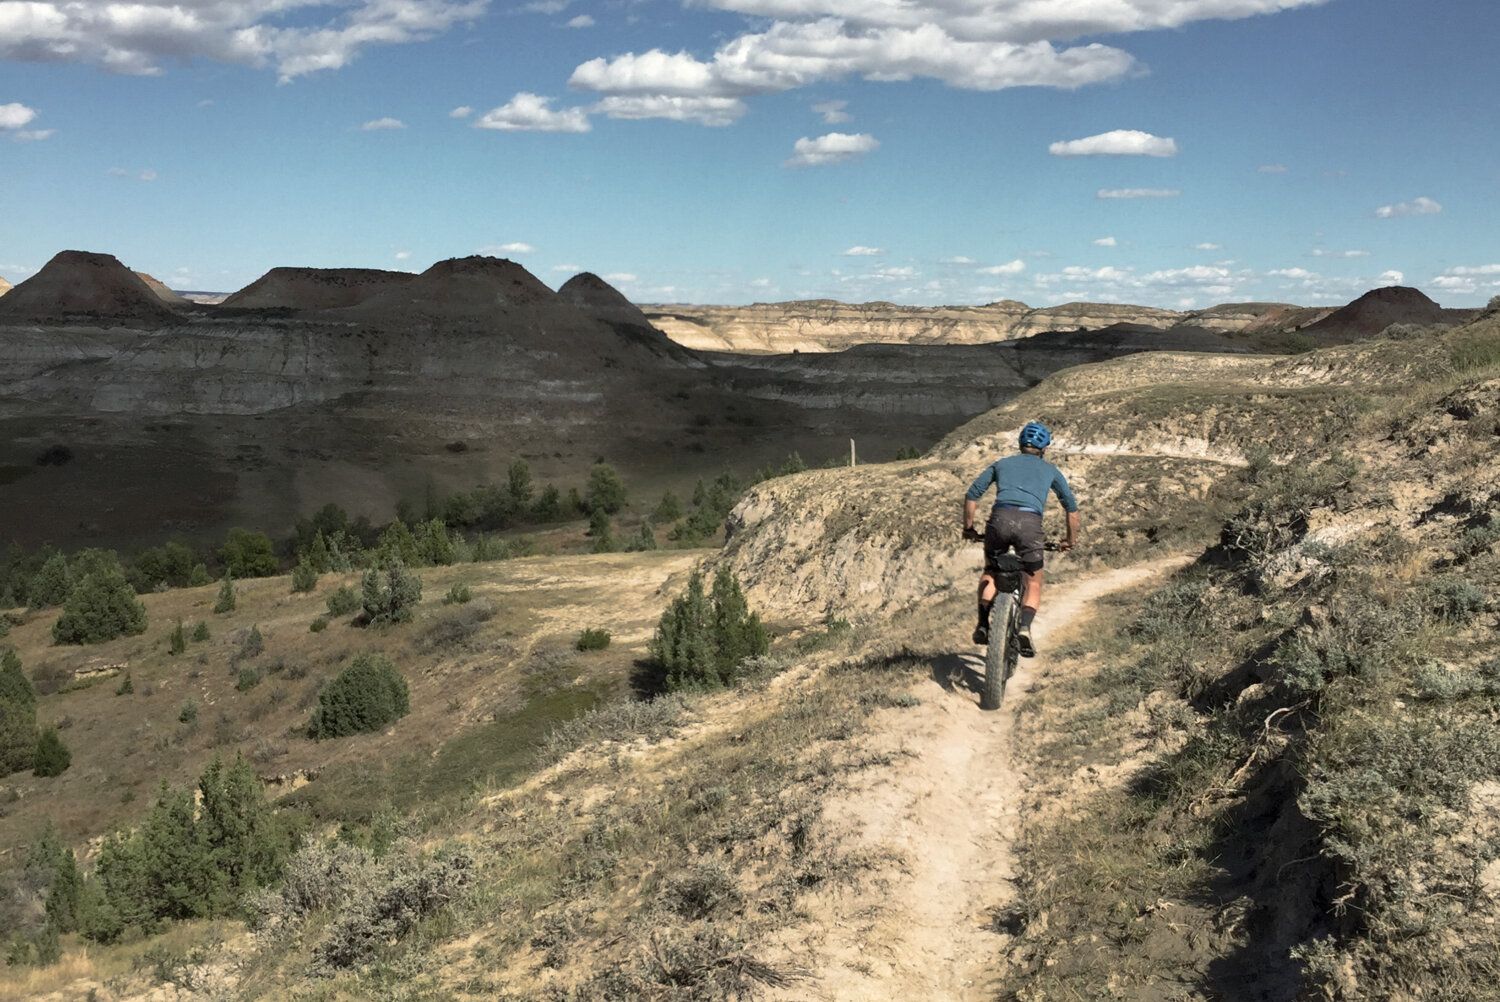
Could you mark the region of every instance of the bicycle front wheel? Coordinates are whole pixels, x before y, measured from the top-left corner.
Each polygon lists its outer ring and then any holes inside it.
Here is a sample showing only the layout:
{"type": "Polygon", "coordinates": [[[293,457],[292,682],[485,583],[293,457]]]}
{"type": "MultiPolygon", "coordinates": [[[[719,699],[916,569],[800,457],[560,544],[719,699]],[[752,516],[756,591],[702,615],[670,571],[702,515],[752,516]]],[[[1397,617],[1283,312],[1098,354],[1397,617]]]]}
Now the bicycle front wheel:
{"type": "Polygon", "coordinates": [[[1004,594],[996,598],[990,612],[989,639],[986,655],[986,665],[980,705],[982,710],[998,710],[1003,702],[1006,682],[1013,669],[1018,653],[1014,648],[1013,632],[1011,626],[1017,600],[1014,594],[1004,594]]]}

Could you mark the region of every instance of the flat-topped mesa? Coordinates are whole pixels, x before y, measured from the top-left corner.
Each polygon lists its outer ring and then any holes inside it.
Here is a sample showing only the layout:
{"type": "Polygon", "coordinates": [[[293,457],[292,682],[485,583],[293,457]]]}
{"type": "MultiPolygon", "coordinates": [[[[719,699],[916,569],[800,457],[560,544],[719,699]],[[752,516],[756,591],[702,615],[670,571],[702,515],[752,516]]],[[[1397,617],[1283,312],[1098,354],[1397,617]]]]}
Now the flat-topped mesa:
{"type": "Polygon", "coordinates": [[[1038,310],[1010,299],[983,306],[914,307],[882,302],[850,304],[825,299],[733,306],[697,306],[673,304],[642,307],[651,322],[678,343],[691,348],[757,353],[838,351],[862,343],[953,344],[991,343],[1056,330],[1100,329],[1124,322],[1163,329],[1179,324],[1186,315],[1175,311],[1115,304],[1070,303],[1038,310]]]}
{"type": "Polygon", "coordinates": [[[557,295],[563,300],[583,311],[609,323],[654,330],[649,318],[623,294],[600,277],[589,271],[576,275],[559,288],[557,295]]]}
{"type": "Polygon", "coordinates": [[[144,281],[112,255],[71,250],[58,253],[32,277],[18,284],[0,300],[0,321],[86,321],[117,320],[153,326],[176,322],[181,320],[144,281]]]}
{"type": "Polygon", "coordinates": [[[1411,287],[1391,286],[1372,290],[1321,320],[1304,328],[1306,332],[1328,342],[1348,341],[1375,336],[1394,324],[1426,326],[1456,324],[1472,318],[1475,311],[1446,310],[1419,290],[1411,287]]]}
{"type": "Polygon", "coordinates": [[[413,273],[378,269],[346,268],[275,267],[249,285],[226,298],[222,305],[230,308],[313,310],[338,309],[355,305],[388,289],[408,283],[416,277],[413,273]]]}

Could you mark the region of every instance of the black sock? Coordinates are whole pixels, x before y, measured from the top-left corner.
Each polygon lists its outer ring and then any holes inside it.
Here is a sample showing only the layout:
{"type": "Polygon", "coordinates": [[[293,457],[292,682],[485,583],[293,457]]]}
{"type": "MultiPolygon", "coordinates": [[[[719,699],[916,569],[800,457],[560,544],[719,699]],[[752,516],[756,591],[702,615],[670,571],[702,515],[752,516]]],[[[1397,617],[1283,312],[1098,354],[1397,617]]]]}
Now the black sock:
{"type": "Polygon", "coordinates": [[[978,625],[983,626],[988,625],[990,611],[994,601],[988,602],[981,601],[978,605],[978,625]]]}
{"type": "Polygon", "coordinates": [[[1020,619],[1021,627],[1025,629],[1030,627],[1038,611],[1032,608],[1023,606],[1020,619]]]}

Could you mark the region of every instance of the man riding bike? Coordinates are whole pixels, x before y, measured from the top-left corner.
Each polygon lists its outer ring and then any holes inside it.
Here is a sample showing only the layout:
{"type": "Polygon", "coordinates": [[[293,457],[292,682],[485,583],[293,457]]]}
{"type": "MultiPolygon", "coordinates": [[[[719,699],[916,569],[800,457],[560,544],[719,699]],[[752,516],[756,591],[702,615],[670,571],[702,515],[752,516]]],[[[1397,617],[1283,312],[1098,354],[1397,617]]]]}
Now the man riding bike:
{"type": "Polygon", "coordinates": [[[978,621],[972,640],[977,645],[988,644],[990,612],[996,597],[996,558],[1014,548],[1021,564],[1023,585],[1019,654],[1033,658],[1035,651],[1030,628],[1040,605],[1044,571],[1043,513],[1049,491],[1055,493],[1066,511],[1066,538],[1057,546],[1060,551],[1072,550],[1076,542],[1080,523],[1078,504],[1063,473],[1043,457],[1053,438],[1045,425],[1032,421],[1019,434],[1019,454],[1002,458],[985,469],[967,490],[963,512],[963,531],[966,538],[979,538],[974,526],[977,504],[992,484],[996,485],[996,499],[984,533],[985,569],[979,582],[978,621]]]}

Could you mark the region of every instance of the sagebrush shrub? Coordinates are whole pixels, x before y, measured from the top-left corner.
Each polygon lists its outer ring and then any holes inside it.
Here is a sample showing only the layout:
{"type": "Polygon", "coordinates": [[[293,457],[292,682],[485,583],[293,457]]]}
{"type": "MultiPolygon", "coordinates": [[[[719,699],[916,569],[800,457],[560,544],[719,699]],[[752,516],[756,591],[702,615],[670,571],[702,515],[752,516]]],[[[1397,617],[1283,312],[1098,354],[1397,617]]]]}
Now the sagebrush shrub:
{"type": "Polygon", "coordinates": [[[443,600],[444,604],[466,604],[472,600],[472,592],[468,585],[462,582],[453,584],[445,595],[443,600]]]}
{"type": "Polygon", "coordinates": [[[373,625],[388,625],[410,622],[422,595],[422,581],[398,559],[390,559],[383,573],[372,567],[363,577],[361,603],[366,621],[373,625]]]}
{"type": "Polygon", "coordinates": [[[291,577],[291,592],[296,593],[305,593],[313,591],[316,587],[319,577],[319,572],[310,560],[305,558],[294,567],[291,577]]]}
{"type": "Polygon", "coordinates": [[[335,909],[334,918],[324,937],[313,951],[316,965],[333,970],[359,967],[373,958],[380,947],[407,934],[422,919],[444,907],[464,893],[474,882],[474,859],[464,848],[442,850],[430,857],[394,852],[375,864],[362,867],[354,873],[346,897],[335,909]]]}
{"type": "Polygon", "coordinates": [[[333,738],[378,730],[409,713],[409,690],[406,680],[387,658],[378,654],[362,654],[356,658],[319,692],[319,704],[309,725],[309,736],[318,739],[333,738]]]}
{"type": "Polygon", "coordinates": [[[351,587],[346,585],[339,588],[327,597],[326,604],[329,616],[336,617],[352,614],[361,608],[361,595],[351,587]]]}
{"type": "Polygon", "coordinates": [[[575,643],[575,648],[580,651],[591,651],[607,649],[610,644],[612,637],[609,631],[601,628],[588,628],[581,632],[575,643]]]}
{"type": "Polygon", "coordinates": [[[213,609],[214,614],[226,614],[234,610],[237,603],[237,599],[232,575],[226,572],[221,584],[213,609]]]}

